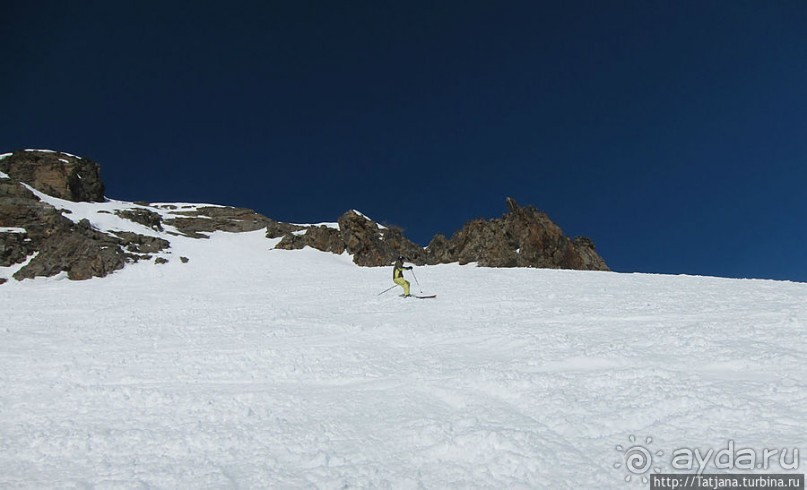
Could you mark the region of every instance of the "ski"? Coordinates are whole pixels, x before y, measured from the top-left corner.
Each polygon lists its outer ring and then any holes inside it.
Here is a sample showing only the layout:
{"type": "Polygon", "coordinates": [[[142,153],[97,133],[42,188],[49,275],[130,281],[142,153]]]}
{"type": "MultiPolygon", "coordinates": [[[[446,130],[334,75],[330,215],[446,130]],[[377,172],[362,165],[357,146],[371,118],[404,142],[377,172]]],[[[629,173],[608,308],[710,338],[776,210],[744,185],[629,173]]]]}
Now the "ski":
{"type": "Polygon", "coordinates": [[[435,298],[437,297],[436,293],[435,295],[412,295],[410,296],[419,299],[430,299],[435,298]]]}

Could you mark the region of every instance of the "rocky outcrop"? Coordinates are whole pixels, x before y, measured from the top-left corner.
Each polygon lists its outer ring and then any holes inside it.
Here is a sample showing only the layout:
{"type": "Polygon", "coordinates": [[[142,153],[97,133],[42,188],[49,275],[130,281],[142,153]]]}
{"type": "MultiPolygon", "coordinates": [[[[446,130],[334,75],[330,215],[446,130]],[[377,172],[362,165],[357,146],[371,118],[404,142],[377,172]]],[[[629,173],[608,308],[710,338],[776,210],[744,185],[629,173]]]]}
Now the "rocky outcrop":
{"type": "Polygon", "coordinates": [[[30,179],[26,184],[43,193],[52,193],[63,199],[74,201],[103,200],[103,186],[100,182],[97,165],[88,160],[59,153],[25,151],[0,159],[0,168],[9,177],[0,179],[0,265],[8,267],[31,260],[13,275],[16,280],[53,275],[65,272],[70,279],[85,279],[105,276],[124,267],[127,262],[140,260],[169,246],[167,241],[134,233],[122,233],[116,236],[96,230],[87,220],[75,222],[64,215],[67,211],[59,210],[43,201],[21,182],[20,178],[30,179]],[[36,168],[39,163],[44,168],[36,168]]]}
{"type": "Polygon", "coordinates": [[[595,270],[606,271],[610,270],[604,260],[596,251],[595,244],[590,238],[583,236],[577,236],[573,241],[575,248],[579,255],[582,266],[579,268],[582,270],[595,270]]]}
{"type": "Polygon", "coordinates": [[[115,214],[118,216],[131,221],[148,227],[155,231],[161,232],[164,231],[162,225],[162,218],[160,214],[154,211],[141,207],[140,208],[121,210],[116,211],[115,214]]]}
{"type": "Polygon", "coordinates": [[[377,266],[388,265],[400,255],[405,255],[412,261],[416,263],[426,263],[425,250],[404,237],[399,229],[387,227],[382,227],[357,211],[348,211],[341,216],[338,221],[339,228],[347,250],[352,256],[355,263],[362,266],[377,266]]]}
{"type": "Polygon", "coordinates": [[[399,229],[381,226],[360,213],[352,210],[343,214],[337,221],[338,228],[323,226],[316,226],[288,232],[275,247],[281,249],[300,249],[307,246],[323,251],[340,254],[346,251],[352,256],[355,263],[362,266],[381,266],[388,265],[400,255],[405,255],[414,263],[424,264],[428,262],[426,251],[404,237],[399,229]]]}
{"type": "Polygon", "coordinates": [[[127,260],[126,255],[120,247],[120,241],[96,230],[85,219],[76,224],[66,219],[59,223],[50,236],[44,237],[33,234],[32,239],[38,253],[29,264],[14,275],[15,279],[33,278],[39,276],[53,276],[65,271],[69,279],[81,280],[93,277],[104,277],[110,273],[123,268],[127,260]]]}
{"type": "Polygon", "coordinates": [[[565,236],[560,228],[545,214],[530,206],[520,207],[513,198],[507,198],[508,212],[499,219],[471,221],[449,239],[438,235],[426,248],[438,263],[455,262],[462,264],[474,262],[483,267],[527,267],[593,270],[608,270],[607,265],[595,251],[593,242],[584,236],[573,240],[565,236]]]}
{"type": "Polygon", "coordinates": [[[166,240],[157,237],[142,235],[131,232],[115,232],[114,234],[121,239],[121,245],[129,252],[133,254],[140,255],[137,259],[144,258],[142,255],[154,254],[164,250],[170,247],[170,243],[166,240]]]}
{"type": "Polygon", "coordinates": [[[104,187],[100,177],[100,166],[91,160],[60,152],[24,150],[15,152],[0,161],[0,170],[15,180],[26,183],[39,191],[54,197],[76,202],[104,202],[104,187]]]}
{"type": "Polygon", "coordinates": [[[209,233],[217,231],[223,231],[236,233],[260,230],[272,226],[276,227],[278,223],[250,209],[219,206],[207,206],[188,211],[178,210],[171,213],[178,217],[165,220],[165,224],[173,226],[184,235],[195,238],[208,238],[202,233],[209,233]]]}
{"type": "Polygon", "coordinates": [[[4,227],[18,228],[21,232],[0,234],[3,252],[3,265],[8,266],[22,262],[28,257],[36,254],[28,264],[14,275],[17,280],[42,276],[52,276],[64,271],[72,279],[85,279],[96,276],[101,277],[124,266],[127,257],[120,246],[121,241],[93,229],[85,219],[75,224],[53,207],[40,201],[33,193],[18,183],[8,179],[0,180],[0,223],[4,227]]]}
{"type": "Polygon", "coordinates": [[[356,211],[349,211],[338,219],[338,228],[320,226],[288,230],[279,236],[284,237],[275,247],[281,249],[300,249],[307,246],[320,250],[340,254],[347,250],[355,263],[362,266],[387,266],[402,254],[409,262],[420,265],[457,262],[461,264],[474,263],[486,267],[527,267],[593,270],[608,270],[607,265],[596,252],[592,241],[584,236],[573,239],[566,237],[558,226],[545,214],[532,207],[521,207],[513,199],[507,198],[508,212],[499,219],[471,221],[449,239],[442,235],[436,235],[425,249],[405,238],[399,229],[381,226],[356,211]]]}
{"type": "MultiPolygon", "coordinates": [[[[302,230],[291,230],[284,234],[281,234],[282,238],[275,247],[276,249],[291,250],[296,250],[301,249],[307,246],[323,251],[339,254],[344,253],[346,247],[344,242],[338,229],[331,228],[322,225],[309,227],[302,230]]],[[[274,231],[266,233],[268,238],[277,238],[271,236],[274,231]]]]}

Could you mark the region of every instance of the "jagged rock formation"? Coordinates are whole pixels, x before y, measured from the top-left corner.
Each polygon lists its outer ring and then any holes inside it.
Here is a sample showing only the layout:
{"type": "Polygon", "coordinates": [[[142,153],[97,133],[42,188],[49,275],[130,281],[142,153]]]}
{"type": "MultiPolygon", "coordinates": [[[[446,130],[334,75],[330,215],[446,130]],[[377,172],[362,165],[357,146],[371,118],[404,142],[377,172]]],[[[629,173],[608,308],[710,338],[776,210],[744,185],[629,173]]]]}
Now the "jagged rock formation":
{"type": "Polygon", "coordinates": [[[521,208],[513,198],[507,198],[508,212],[503,217],[487,221],[475,220],[468,223],[448,240],[440,234],[426,247],[438,263],[458,262],[462,264],[473,262],[486,267],[529,267],[592,270],[608,270],[607,265],[595,251],[593,242],[584,236],[573,240],[565,236],[560,228],[545,214],[530,206],[521,208]]]}
{"type": "MultiPolygon", "coordinates": [[[[0,217],[0,267],[29,262],[14,274],[15,279],[51,276],[65,271],[70,279],[102,277],[125,266],[128,261],[153,260],[157,264],[166,264],[171,235],[205,239],[210,232],[221,231],[237,233],[266,229],[267,238],[280,239],[275,248],[293,250],[308,246],[319,250],[340,254],[347,252],[360,266],[387,266],[400,254],[414,264],[471,263],[489,267],[529,267],[608,270],[607,265],[597,253],[591,240],[584,237],[570,239],[543,213],[532,207],[521,207],[513,199],[507,198],[508,212],[500,218],[491,220],[472,220],[450,238],[438,234],[425,249],[407,239],[399,228],[381,226],[353,209],[344,213],[335,225],[306,226],[279,222],[247,209],[219,206],[130,204],[124,209],[98,210],[139,225],[142,232],[98,230],[87,220],[70,219],[68,209],[60,209],[40,199],[32,190],[73,202],[105,202],[99,166],[92,161],[64,153],[26,150],[0,157],[0,217]]],[[[190,260],[186,257],[180,257],[182,264],[190,260]]]]}

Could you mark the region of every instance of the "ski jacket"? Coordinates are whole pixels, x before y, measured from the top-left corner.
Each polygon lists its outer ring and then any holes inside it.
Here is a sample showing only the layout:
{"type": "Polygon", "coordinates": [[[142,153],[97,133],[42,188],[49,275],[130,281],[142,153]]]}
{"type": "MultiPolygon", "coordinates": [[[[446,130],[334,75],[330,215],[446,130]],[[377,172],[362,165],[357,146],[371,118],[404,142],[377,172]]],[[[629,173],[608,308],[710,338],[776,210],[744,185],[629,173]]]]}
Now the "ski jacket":
{"type": "Polygon", "coordinates": [[[411,265],[410,267],[406,267],[401,263],[396,262],[393,272],[393,279],[395,279],[403,277],[403,270],[405,269],[410,270],[412,269],[411,265]]]}

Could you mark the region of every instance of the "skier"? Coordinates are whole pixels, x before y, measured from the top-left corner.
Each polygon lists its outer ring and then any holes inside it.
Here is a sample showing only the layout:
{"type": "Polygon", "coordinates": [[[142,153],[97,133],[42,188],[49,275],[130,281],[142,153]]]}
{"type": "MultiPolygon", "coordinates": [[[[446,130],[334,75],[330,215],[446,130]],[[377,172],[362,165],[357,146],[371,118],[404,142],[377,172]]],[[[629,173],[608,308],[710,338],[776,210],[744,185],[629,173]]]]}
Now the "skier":
{"type": "Polygon", "coordinates": [[[393,275],[393,279],[394,283],[401,286],[404,290],[404,297],[410,297],[410,283],[404,279],[403,274],[404,269],[408,270],[412,270],[414,268],[411,266],[404,266],[403,263],[406,257],[399,256],[394,266],[393,275]]]}

